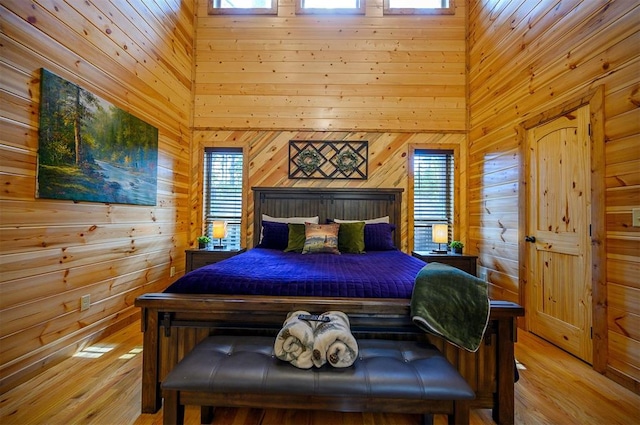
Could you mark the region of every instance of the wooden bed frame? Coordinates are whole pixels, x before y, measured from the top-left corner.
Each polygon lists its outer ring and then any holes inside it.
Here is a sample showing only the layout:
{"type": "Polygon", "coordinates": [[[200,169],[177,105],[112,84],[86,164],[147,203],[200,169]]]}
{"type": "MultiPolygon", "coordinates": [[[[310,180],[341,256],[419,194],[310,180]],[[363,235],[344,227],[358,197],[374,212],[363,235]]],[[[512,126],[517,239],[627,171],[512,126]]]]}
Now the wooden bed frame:
{"type": "MultiPolygon", "coordinates": [[[[500,424],[512,424],[514,420],[514,346],[516,331],[515,318],[524,314],[523,308],[513,302],[491,301],[490,321],[481,347],[476,353],[470,353],[458,348],[437,337],[425,334],[410,321],[410,299],[377,299],[245,296],[150,293],[137,298],[135,304],[142,309],[142,330],[144,334],[142,393],[142,413],[155,413],[163,403],[159,384],[177,362],[201,340],[214,333],[267,334],[275,336],[288,312],[301,309],[316,313],[334,309],[343,311],[349,315],[353,333],[358,338],[371,338],[428,339],[441,350],[467,381],[476,393],[476,399],[471,402],[471,408],[493,408],[493,419],[500,424]]],[[[369,219],[388,215],[397,228],[394,235],[396,246],[400,246],[401,232],[401,207],[402,189],[260,188],[254,188],[254,245],[260,234],[262,214],[279,217],[319,215],[321,224],[328,218],[355,219],[369,219]]]]}

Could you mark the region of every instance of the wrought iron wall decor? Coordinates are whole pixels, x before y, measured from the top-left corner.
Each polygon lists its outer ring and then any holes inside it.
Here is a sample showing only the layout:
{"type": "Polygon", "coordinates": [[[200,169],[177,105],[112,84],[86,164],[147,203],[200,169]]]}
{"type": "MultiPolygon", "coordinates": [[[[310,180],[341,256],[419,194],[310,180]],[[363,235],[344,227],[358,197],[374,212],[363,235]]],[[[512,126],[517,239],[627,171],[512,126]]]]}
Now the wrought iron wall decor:
{"type": "Polygon", "coordinates": [[[368,141],[323,141],[291,140],[289,144],[289,178],[296,179],[368,179],[368,141]]]}

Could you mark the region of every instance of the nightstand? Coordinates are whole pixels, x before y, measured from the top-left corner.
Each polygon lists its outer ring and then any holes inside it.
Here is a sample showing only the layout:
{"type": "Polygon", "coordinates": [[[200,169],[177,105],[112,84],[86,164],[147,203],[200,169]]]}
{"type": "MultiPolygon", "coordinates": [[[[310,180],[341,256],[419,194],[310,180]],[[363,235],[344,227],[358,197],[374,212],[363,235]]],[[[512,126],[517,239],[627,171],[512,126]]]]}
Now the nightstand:
{"type": "Polygon", "coordinates": [[[474,276],[477,276],[477,256],[461,254],[445,253],[447,254],[436,254],[429,251],[413,251],[411,255],[428,263],[431,262],[437,262],[450,265],[466,272],[474,276]]]}
{"type": "Polygon", "coordinates": [[[221,250],[199,249],[193,249],[185,250],[186,260],[185,272],[188,272],[204,266],[210,264],[216,263],[246,251],[247,249],[243,248],[238,250],[221,250]]]}

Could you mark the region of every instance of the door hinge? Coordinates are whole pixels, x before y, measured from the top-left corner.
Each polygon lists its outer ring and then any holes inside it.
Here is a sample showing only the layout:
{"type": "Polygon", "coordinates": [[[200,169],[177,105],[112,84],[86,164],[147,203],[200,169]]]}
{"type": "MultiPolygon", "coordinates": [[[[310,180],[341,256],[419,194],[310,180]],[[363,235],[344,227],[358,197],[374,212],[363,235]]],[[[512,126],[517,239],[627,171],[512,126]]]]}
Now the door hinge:
{"type": "Polygon", "coordinates": [[[590,338],[593,339],[593,327],[591,327],[590,330],[590,338]]]}
{"type": "Polygon", "coordinates": [[[589,236],[592,237],[592,226],[590,223],[589,228],[589,236]]]}
{"type": "Polygon", "coordinates": [[[591,124],[588,124],[588,135],[591,136],[591,124]]]}

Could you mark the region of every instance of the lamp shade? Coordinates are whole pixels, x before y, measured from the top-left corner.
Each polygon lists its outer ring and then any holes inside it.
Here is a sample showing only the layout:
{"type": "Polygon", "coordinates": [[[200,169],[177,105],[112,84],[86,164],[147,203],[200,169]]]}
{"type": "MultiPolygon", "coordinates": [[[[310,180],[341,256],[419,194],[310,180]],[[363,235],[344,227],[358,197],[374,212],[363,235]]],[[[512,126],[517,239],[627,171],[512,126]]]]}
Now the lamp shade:
{"type": "Polygon", "coordinates": [[[448,224],[434,224],[432,227],[432,241],[436,243],[448,243],[448,224]]]}
{"type": "Polygon", "coordinates": [[[226,230],[227,223],[224,221],[213,221],[212,227],[212,234],[213,238],[221,239],[226,237],[227,229],[226,230]]]}

